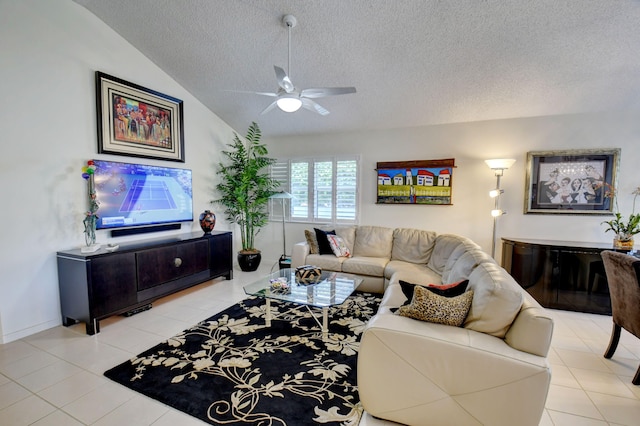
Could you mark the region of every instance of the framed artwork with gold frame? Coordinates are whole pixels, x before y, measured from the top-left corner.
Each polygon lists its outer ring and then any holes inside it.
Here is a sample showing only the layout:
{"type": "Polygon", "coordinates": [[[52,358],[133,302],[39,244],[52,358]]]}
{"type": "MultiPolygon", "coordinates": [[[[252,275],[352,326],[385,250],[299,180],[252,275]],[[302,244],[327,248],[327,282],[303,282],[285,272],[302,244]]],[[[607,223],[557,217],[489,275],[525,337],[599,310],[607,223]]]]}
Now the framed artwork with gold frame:
{"type": "Polygon", "coordinates": [[[102,153],[184,162],[183,101],[155,91],[97,71],[96,76],[96,88],[98,139],[98,152],[102,153]]]}

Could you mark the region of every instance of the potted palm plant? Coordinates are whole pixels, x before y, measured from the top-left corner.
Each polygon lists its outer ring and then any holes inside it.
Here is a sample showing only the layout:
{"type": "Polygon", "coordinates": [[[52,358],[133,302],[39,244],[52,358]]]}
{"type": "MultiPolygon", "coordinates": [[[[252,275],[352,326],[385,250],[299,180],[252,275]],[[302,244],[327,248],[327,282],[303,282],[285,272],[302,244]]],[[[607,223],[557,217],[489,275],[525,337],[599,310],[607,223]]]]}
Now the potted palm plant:
{"type": "Polygon", "coordinates": [[[238,263],[243,271],[255,271],[259,266],[261,259],[261,252],[254,247],[255,235],[268,223],[268,212],[267,205],[269,198],[274,194],[279,183],[268,175],[268,167],[277,160],[267,157],[268,151],[266,147],[261,141],[261,133],[258,125],[254,121],[249,127],[244,142],[236,133],[232,144],[226,144],[230,149],[222,151],[225,161],[218,163],[217,174],[221,177],[221,181],[215,187],[220,196],[211,203],[223,206],[226,219],[231,223],[237,223],[240,227],[242,248],[238,253],[238,263]]]}

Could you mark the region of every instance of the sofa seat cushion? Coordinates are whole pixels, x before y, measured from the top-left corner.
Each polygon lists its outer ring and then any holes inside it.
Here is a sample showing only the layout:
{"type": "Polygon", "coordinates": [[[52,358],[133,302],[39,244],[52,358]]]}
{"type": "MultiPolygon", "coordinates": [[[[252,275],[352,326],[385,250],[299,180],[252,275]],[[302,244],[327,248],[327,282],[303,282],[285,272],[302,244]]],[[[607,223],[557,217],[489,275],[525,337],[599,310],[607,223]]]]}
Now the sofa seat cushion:
{"type": "Polygon", "coordinates": [[[441,283],[441,276],[423,264],[416,264],[408,262],[396,260],[390,260],[385,268],[384,277],[391,280],[393,276],[396,281],[400,279],[413,283],[426,284],[432,283],[437,284],[441,283]]]}
{"type": "Polygon", "coordinates": [[[342,267],[342,271],[346,273],[351,273],[359,275],[366,275],[379,277],[383,277],[385,267],[388,262],[388,258],[380,257],[372,257],[354,256],[350,258],[343,258],[342,267]]]}
{"type": "Polygon", "coordinates": [[[498,337],[503,339],[512,323],[520,311],[523,303],[523,291],[510,275],[495,263],[486,262],[478,265],[469,276],[469,284],[468,289],[474,291],[473,302],[465,323],[464,327],[498,337]]]}
{"type": "Polygon", "coordinates": [[[310,254],[306,257],[305,262],[306,264],[320,267],[323,270],[328,270],[332,271],[341,272],[342,270],[342,264],[346,257],[337,257],[332,254],[319,255],[321,254],[310,254]]]}
{"type": "Polygon", "coordinates": [[[389,259],[391,256],[393,241],[393,229],[384,227],[372,226],[360,226],[356,228],[354,249],[351,253],[355,256],[381,258],[385,258],[389,259]]]}
{"type": "Polygon", "coordinates": [[[397,260],[409,262],[417,264],[427,264],[431,256],[436,238],[436,233],[432,231],[404,228],[398,228],[393,231],[393,243],[391,256],[392,260],[397,260]]]}

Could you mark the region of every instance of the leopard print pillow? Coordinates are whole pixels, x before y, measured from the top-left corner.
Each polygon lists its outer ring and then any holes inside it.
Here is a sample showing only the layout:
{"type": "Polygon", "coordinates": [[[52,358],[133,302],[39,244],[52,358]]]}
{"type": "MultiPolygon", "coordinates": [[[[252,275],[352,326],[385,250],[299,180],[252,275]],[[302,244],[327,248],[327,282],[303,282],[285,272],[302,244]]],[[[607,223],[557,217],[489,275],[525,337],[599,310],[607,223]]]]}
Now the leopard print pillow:
{"type": "Polygon", "coordinates": [[[410,304],[399,308],[397,313],[402,316],[429,322],[454,326],[458,327],[462,326],[470,309],[473,297],[473,291],[468,291],[456,297],[449,298],[438,295],[420,286],[416,286],[412,300],[410,304]]]}

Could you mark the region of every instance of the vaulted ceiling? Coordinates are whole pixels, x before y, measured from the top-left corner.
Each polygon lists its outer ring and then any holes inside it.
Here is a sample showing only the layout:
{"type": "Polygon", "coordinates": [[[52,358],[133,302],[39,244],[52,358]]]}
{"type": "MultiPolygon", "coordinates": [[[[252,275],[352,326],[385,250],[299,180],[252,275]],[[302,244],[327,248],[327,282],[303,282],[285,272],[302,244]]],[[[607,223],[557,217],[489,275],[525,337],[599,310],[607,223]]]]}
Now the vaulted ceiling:
{"type": "Polygon", "coordinates": [[[631,0],[209,0],[74,0],[106,23],[235,129],[243,132],[252,121],[258,121],[264,133],[273,136],[404,127],[498,119],[615,110],[640,110],[640,2],[631,0]],[[287,69],[288,35],[281,21],[284,14],[293,14],[299,23],[292,31],[291,68],[288,73],[296,87],[355,86],[358,93],[315,100],[331,112],[325,117],[305,109],[289,114],[276,109],[261,115],[274,98],[232,91],[278,91],[273,65],[287,69]]]}

